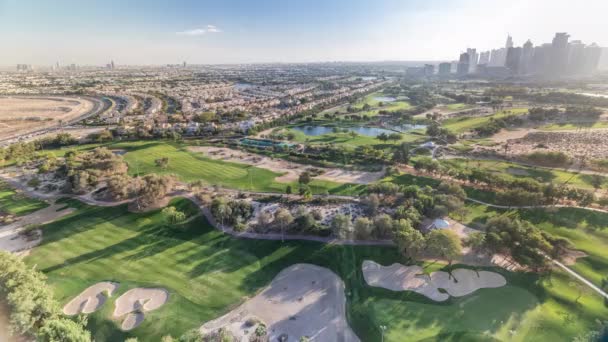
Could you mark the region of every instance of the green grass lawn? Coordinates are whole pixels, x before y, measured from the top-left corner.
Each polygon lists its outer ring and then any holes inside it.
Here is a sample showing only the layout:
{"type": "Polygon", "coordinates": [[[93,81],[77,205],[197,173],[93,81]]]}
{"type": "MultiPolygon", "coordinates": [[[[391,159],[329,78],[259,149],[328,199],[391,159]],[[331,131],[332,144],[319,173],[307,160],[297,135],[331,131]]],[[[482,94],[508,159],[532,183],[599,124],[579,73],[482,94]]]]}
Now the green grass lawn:
{"type": "Polygon", "coordinates": [[[0,212],[2,212],[17,216],[23,216],[44,208],[48,206],[46,202],[30,198],[18,193],[7,184],[0,181],[0,212]]]}
{"type": "Polygon", "coordinates": [[[525,114],[528,110],[525,108],[512,108],[512,109],[501,111],[491,115],[478,117],[470,117],[466,116],[462,117],[448,119],[442,122],[442,126],[447,129],[455,133],[462,133],[473,130],[484,125],[492,118],[500,118],[505,116],[514,114],[519,115],[525,114]]]}
{"type": "Polygon", "coordinates": [[[462,103],[454,103],[446,105],[445,104],[444,108],[450,111],[458,111],[468,109],[473,107],[473,106],[468,104],[462,103]]]}
{"type": "Polygon", "coordinates": [[[380,110],[385,110],[390,112],[394,111],[411,109],[413,107],[409,102],[402,98],[397,98],[397,101],[387,102],[383,102],[383,106],[379,106],[380,101],[374,99],[377,97],[387,96],[380,92],[376,92],[366,96],[351,106],[357,110],[352,113],[348,113],[347,109],[350,104],[345,104],[326,109],[319,113],[321,117],[326,113],[333,114],[337,113],[342,115],[345,114],[362,115],[370,117],[378,116],[380,110]],[[370,110],[363,111],[362,109],[365,104],[372,106],[370,110]]]}
{"type": "MultiPolygon", "coordinates": [[[[175,174],[181,181],[190,182],[200,180],[211,185],[217,185],[234,189],[269,192],[284,192],[288,184],[296,191],[298,187],[297,182],[283,183],[274,180],[282,174],[265,169],[244,164],[220,161],[204,157],[201,153],[192,152],[188,150],[188,146],[183,144],[164,142],[144,142],[117,143],[107,146],[108,148],[123,149],[128,152],[123,155],[125,160],[129,165],[129,173],[133,175],[153,173],[166,174],[175,174]],[[155,165],[155,160],[163,157],[169,157],[169,165],[165,170],[155,165]]],[[[334,194],[358,194],[363,190],[363,186],[346,184],[320,180],[313,180],[309,185],[314,193],[321,193],[328,192],[334,194]]]]}
{"type": "MultiPolygon", "coordinates": [[[[93,207],[71,200],[66,201],[78,211],[43,227],[43,241],[24,261],[47,274],[51,286],[63,305],[85,288],[99,281],[110,280],[120,282],[119,293],[104,305],[103,309],[89,316],[89,326],[97,341],[122,341],[128,336],[135,336],[144,341],[157,341],[165,334],[179,335],[227,312],[268,284],[279,271],[295,263],[310,263],[329,268],[343,279],[346,287],[348,320],[362,341],[381,341],[379,325],[387,325],[386,341],[446,340],[466,336],[509,340],[509,330],[516,331],[516,340],[551,341],[569,339],[592,327],[596,318],[608,316],[608,311],[596,296],[585,294],[577,305],[572,302],[578,294],[566,284],[570,280],[558,272],[549,279],[539,279],[537,275],[499,271],[507,277],[509,286],[498,289],[484,289],[467,296],[437,304],[413,292],[397,292],[366,286],[360,268],[363,260],[370,259],[385,265],[395,262],[403,262],[394,248],[384,247],[323,245],[318,243],[293,241],[289,242],[236,239],[211,228],[200,215],[179,227],[166,227],[158,211],[137,214],[128,212],[126,206],[110,207],[93,207]],[[157,286],[169,289],[169,302],[159,309],[146,314],[143,324],[129,333],[120,332],[119,323],[109,318],[113,309],[113,300],[132,287],[157,286]]],[[[197,209],[192,203],[184,199],[175,199],[171,204],[193,216],[197,209]]],[[[424,264],[431,271],[439,267],[424,264]]]]}
{"type": "MultiPolygon", "coordinates": [[[[534,167],[522,165],[516,163],[499,161],[466,159],[448,159],[440,161],[453,168],[462,169],[466,168],[475,169],[479,169],[502,175],[512,179],[519,178],[530,178],[545,183],[564,184],[566,181],[569,186],[584,189],[593,190],[591,183],[591,176],[584,174],[580,174],[573,172],[541,167],[534,167]]],[[[605,183],[601,188],[608,189],[608,183],[605,183]]]]}

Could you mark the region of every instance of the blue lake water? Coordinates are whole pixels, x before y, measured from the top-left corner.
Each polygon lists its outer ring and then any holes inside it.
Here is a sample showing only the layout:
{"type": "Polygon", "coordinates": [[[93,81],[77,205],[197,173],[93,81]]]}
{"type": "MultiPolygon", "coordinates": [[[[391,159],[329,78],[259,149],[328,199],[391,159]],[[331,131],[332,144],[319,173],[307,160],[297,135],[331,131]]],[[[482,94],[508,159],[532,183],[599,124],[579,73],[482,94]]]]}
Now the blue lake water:
{"type": "MultiPolygon", "coordinates": [[[[309,136],[318,136],[333,133],[333,128],[325,126],[299,126],[292,128],[303,133],[309,136]]],[[[375,137],[383,133],[389,134],[395,132],[387,129],[372,127],[349,127],[344,129],[349,131],[353,131],[359,134],[367,136],[375,137]]],[[[340,128],[341,131],[344,128],[340,128]]]]}
{"type": "Polygon", "coordinates": [[[393,97],[381,96],[380,96],[372,98],[376,101],[383,102],[393,102],[397,100],[397,99],[393,97]]]}

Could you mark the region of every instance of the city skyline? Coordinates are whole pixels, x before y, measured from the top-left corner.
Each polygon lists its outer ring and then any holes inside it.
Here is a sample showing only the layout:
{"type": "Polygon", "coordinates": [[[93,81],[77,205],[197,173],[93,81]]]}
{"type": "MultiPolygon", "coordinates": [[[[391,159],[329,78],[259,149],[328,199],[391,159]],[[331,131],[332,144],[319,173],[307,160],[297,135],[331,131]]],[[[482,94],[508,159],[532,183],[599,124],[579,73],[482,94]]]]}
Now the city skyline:
{"type": "Polygon", "coordinates": [[[64,0],[53,2],[7,0],[0,3],[0,28],[3,32],[0,42],[5,48],[0,59],[0,65],[32,64],[37,65],[73,64],[105,66],[112,59],[119,65],[155,65],[183,63],[198,64],[346,61],[435,61],[454,60],[454,54],[464,46],[474,46],[481,52],[500,45],[507,33],[516,38],[516,45],[522,45],[526,40],[547,41],[556,31],[565,31],[586,42],[607,46],[608,29],[597,25],[608,5],[598,1],[586,4],[585,8],[573,8],[568,1],[539,1],[532,4],[524,1],[495,1],[490,3],[474,0],[443,1],[437,0],[428,2],[386,0],[373,3],[364,1],[300,2],[285,4],[274,0],[247,2],[234,0],[220,3],[179,1],[168,4],[158,1],[110,1],[83,4],[72,0],[64,0]],[[533,20],[543,14],[543,25],[536,25],[533,20]]]}

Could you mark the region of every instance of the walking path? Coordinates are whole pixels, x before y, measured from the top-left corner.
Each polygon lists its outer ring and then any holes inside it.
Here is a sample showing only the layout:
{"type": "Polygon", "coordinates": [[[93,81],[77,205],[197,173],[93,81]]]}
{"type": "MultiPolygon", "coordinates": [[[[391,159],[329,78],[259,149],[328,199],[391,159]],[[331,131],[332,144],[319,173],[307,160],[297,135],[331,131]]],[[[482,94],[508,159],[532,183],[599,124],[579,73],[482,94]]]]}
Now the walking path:
{"type": "Polygon", "coordinates": [[[554,264],[561,268],[568,273],[589,287],[594,291],[605,298],[606,299],[608,299],[608,293],[607,293],[595,285],[591,282],[580,275],[562,263],[556,260],[549,258],[554,264]]]}
{"type": "Polygon", "coordinates": [[[586,210],[604,213],[608,213],[608,210],[598,208],[588,207],[575,206],[571,205],[562,205],[558,204],[550,205],[544,205],[522,206],[509,206],[493,204],[471,198],[466,198],[466,200],[472,202],[484,205],[491,207],[503,209],[528,209],[551,208],[573,208],[586,210]]]}

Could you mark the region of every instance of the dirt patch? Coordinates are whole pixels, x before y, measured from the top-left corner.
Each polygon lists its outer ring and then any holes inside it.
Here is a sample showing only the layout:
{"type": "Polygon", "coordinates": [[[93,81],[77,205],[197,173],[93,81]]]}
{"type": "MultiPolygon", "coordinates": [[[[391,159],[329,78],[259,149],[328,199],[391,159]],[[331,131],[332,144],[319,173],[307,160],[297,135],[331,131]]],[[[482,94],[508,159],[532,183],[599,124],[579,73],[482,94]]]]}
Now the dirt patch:
{"type": "Polygon", "coordinates": [[[589,256],[584,252],[577,250],[568,250],[566,254],[562,259],[562,262],[566,265],[574,265],[577,261],[578,258],[581,258],[589,256]]]}
{"type": "MultiPolygon", "coordinates": [[[[285,183],[297,181],[300,174],[305,171],[312,168],[310,166],[287,161],[282,159],[266,157],[261,155],[228,148],[204,146],[189,147],[190,151],[202,153],[208,158],[250,165],[270,170],[282,174],[281,176],[275,178],[276,181],[285,183]]],[[[314,179],[326,180],[341,183],[367,184],[375,181],[383,177],[385,173],[384,170],[377,172],[373,172],[346,170],[334,168],[326,168],[316,167],[315,169],[322,171],[321,175],[314,177],[314,179]]]]}
{"type": "Polygon", "coordinates": [[[385,176],[385,170],[374,172],[357,171],[338,169],[329,169],[328,171],[314,178],[316,179],[325,180],[341,183],[368,184],[376,181],[381,178],[385,176]]]}
{"type": "Polygon", "coordinates": [[[529,133],[538,131],[536,129],[528,128],[519,128],[517,129],[513,129],[509,130],[505,129],[501,129],[498,133],[494,134],[490,139],[495,142],[500,143],[508,142],[508,141],[516,139],[520,139],[524,137],[529,133]]]}
{"type": "Polygon", "coordinates": [[[365,260],[362,265],[362,269],[365,281],[368,285],[385,288],[394,291],[413,291],[421,294],[435,301],[445,301],[451,296],[458,297],[470,294],[481,288],[494,288],[506,285],[506,279],[498,273],[485,271],[477,271],[466,269],[457,269],[452,271],[451,274],[442,271],[434,272],[429,275],[423,274],[423,269],[419,266],[406,266],[396,263],[386,267],[369,260],[365,260]]]}
{"type": "Polygon", "coordinates": [[[161,288],[135,288],[126,292],[117,299],[115,303],[115,309],[113,315],[116,319],[127,315],[123,320],[121,327],[125,331],[133,329],[142,323],[144,319],[145,312],[156,310],[167,302],[170,293],[166,290],[161,288]]]}
{"type": "Polygon", "coordinates": [[[3,250],[11,252],[23,252],[28,250],[39,244],[41,240],[41,233],[38,232],[31,236],[25,236],[21,233],[24,228],[29,225],[43,224],[54,221],[61,217],[69,214],[73,212],[74,208],[65,208],[65,204],[54,204],[46,208],[37,211],[22,217],[17,221],[0,228],[0,250],[3,250]]]}
{"type": "Polygon", "coordinates": [[[95,312],[106,302],[109,297],[111,297],[119,286],[119,283],[111,282],[101,282],[93,285],[86,289],[64,306],[63,311],[65,315],[76,315],[81,313],[88,314],[95,312]]]}
{"type": "Polygon", "coordinates": [[[94,109],[94,103],[88,99],[75,97],[41,96],[0,96],[0,105],[0,138],[6,138],[10,136],[16,136],[39,129],[47,127],[57,126],[60,120],[67,122],[80,116],[94,109]]]}
{"type": "Polygon", "coordinates": [[[261,320],[267,327],[269,341],[276,341],[281,335],[286,334],[289,341],[298,341],[302,336],[306,336],[315,341],[360,341],[350,328],[346,319],[344,284],[338,276],[326,268],[308,264],[297,264],[289,267],[280,272],[266,289],[231,312],[215,320],[205,323],[200,330],[203,335],[211,334],[223,327],[230,330],[233,335],[246,340],[253,332],[256,327],[248,322],[261,320]]]}

